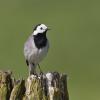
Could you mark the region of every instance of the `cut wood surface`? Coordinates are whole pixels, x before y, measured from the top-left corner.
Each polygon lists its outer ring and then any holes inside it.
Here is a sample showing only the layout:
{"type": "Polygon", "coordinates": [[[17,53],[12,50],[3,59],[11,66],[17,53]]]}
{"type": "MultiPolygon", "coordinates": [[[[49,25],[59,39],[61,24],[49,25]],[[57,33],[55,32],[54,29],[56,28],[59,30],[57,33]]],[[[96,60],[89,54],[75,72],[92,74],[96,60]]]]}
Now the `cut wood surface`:
{"type": "Polygon", "coordinates": [[[45,73],[34,75],[29,76],[25,81],[24,79],[16,80],[13,76],[12,78],[12,74],[11,71],[0,71],[0,100],[69,100],[67,85],[67,76],[64,74],[60,74],[57,72],[51,72],[44,74],[45,73]]]}

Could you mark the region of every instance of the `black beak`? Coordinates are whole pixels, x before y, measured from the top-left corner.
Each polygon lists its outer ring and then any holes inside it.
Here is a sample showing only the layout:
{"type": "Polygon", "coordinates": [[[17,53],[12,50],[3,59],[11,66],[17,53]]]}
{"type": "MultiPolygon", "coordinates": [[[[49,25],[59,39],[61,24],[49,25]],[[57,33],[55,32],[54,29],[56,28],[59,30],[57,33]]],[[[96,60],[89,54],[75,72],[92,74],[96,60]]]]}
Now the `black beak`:
{"type": "Polygon", "coordinates": [[[48,31],[52,29],[47,28],[47,32],[48,31]]]}

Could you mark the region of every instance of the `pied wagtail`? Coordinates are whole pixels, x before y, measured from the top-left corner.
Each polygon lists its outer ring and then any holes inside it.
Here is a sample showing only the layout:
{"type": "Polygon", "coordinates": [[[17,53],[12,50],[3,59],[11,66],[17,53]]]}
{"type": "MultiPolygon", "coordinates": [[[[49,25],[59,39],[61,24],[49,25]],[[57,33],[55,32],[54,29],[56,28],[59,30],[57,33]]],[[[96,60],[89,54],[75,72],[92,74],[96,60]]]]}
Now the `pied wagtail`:
{"type": "Polygon", "coordinates": [[[49,30],[47,26],[44,24],[39,24],[35,26],[32,33],[29,37],[27,41],[25,42],[24,47],[24,54],[26,61],[27,66],[29,66],[29,75],[34,74],[36,74],[36,66],[39,66],[40,61],[43,60],[43,59],[47,54],[49,48],[49,44],[48,40],[46,36],[47,31],[49,30]]]}

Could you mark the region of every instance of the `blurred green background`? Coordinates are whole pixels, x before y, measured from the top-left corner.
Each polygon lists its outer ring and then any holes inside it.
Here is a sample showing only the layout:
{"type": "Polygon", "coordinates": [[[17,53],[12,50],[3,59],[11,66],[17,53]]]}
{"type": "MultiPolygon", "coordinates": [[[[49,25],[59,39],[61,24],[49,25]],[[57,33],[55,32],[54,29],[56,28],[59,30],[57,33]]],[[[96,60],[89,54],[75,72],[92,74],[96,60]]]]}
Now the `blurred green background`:
{"type": "Polygon", "coordinates": [[[25,63],[25,60],[23,54],[23,47],[24,43],[32,31],[32,26],[34,26],[39,23],[43,23],[45,24],[52,29],[48,34],[47,33],[50,43],[50,49],[48,55],[44,61],[40,64],[42,68],[45,72],[48,71],[58,71],[63,73],[67,73],[69,77],[68,82],[68,87],[70,98],[70,100],[99,100],[100,98],[100,1],[94,0],[39,0],[0,0],[0,69],[8,69],[12,70],[16,78],[17,77],[27,77],[28,75],[28,69],[25,63]]]}

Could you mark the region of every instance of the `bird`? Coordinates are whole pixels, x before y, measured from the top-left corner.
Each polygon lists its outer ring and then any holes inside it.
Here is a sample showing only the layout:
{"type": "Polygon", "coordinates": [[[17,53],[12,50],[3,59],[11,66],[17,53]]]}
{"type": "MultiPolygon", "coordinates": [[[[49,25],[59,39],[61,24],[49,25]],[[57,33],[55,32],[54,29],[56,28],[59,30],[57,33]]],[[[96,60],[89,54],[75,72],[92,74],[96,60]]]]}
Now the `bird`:
{"type": "Polygon", "coordinates": [[[33,31],[31,35],[29,36],[24,45],[24,54],[27,66],[28,66],[29,70],[29,75],[36,74],[36,68],[38,65],[39,69],[40,67],[39,63],[44,59],[48,52],[49,48],[49,41],[46,34],[47,34],[47,31],[50,30],[45,24],[37,24],[34,28],[33,26],[33,31]]]}

